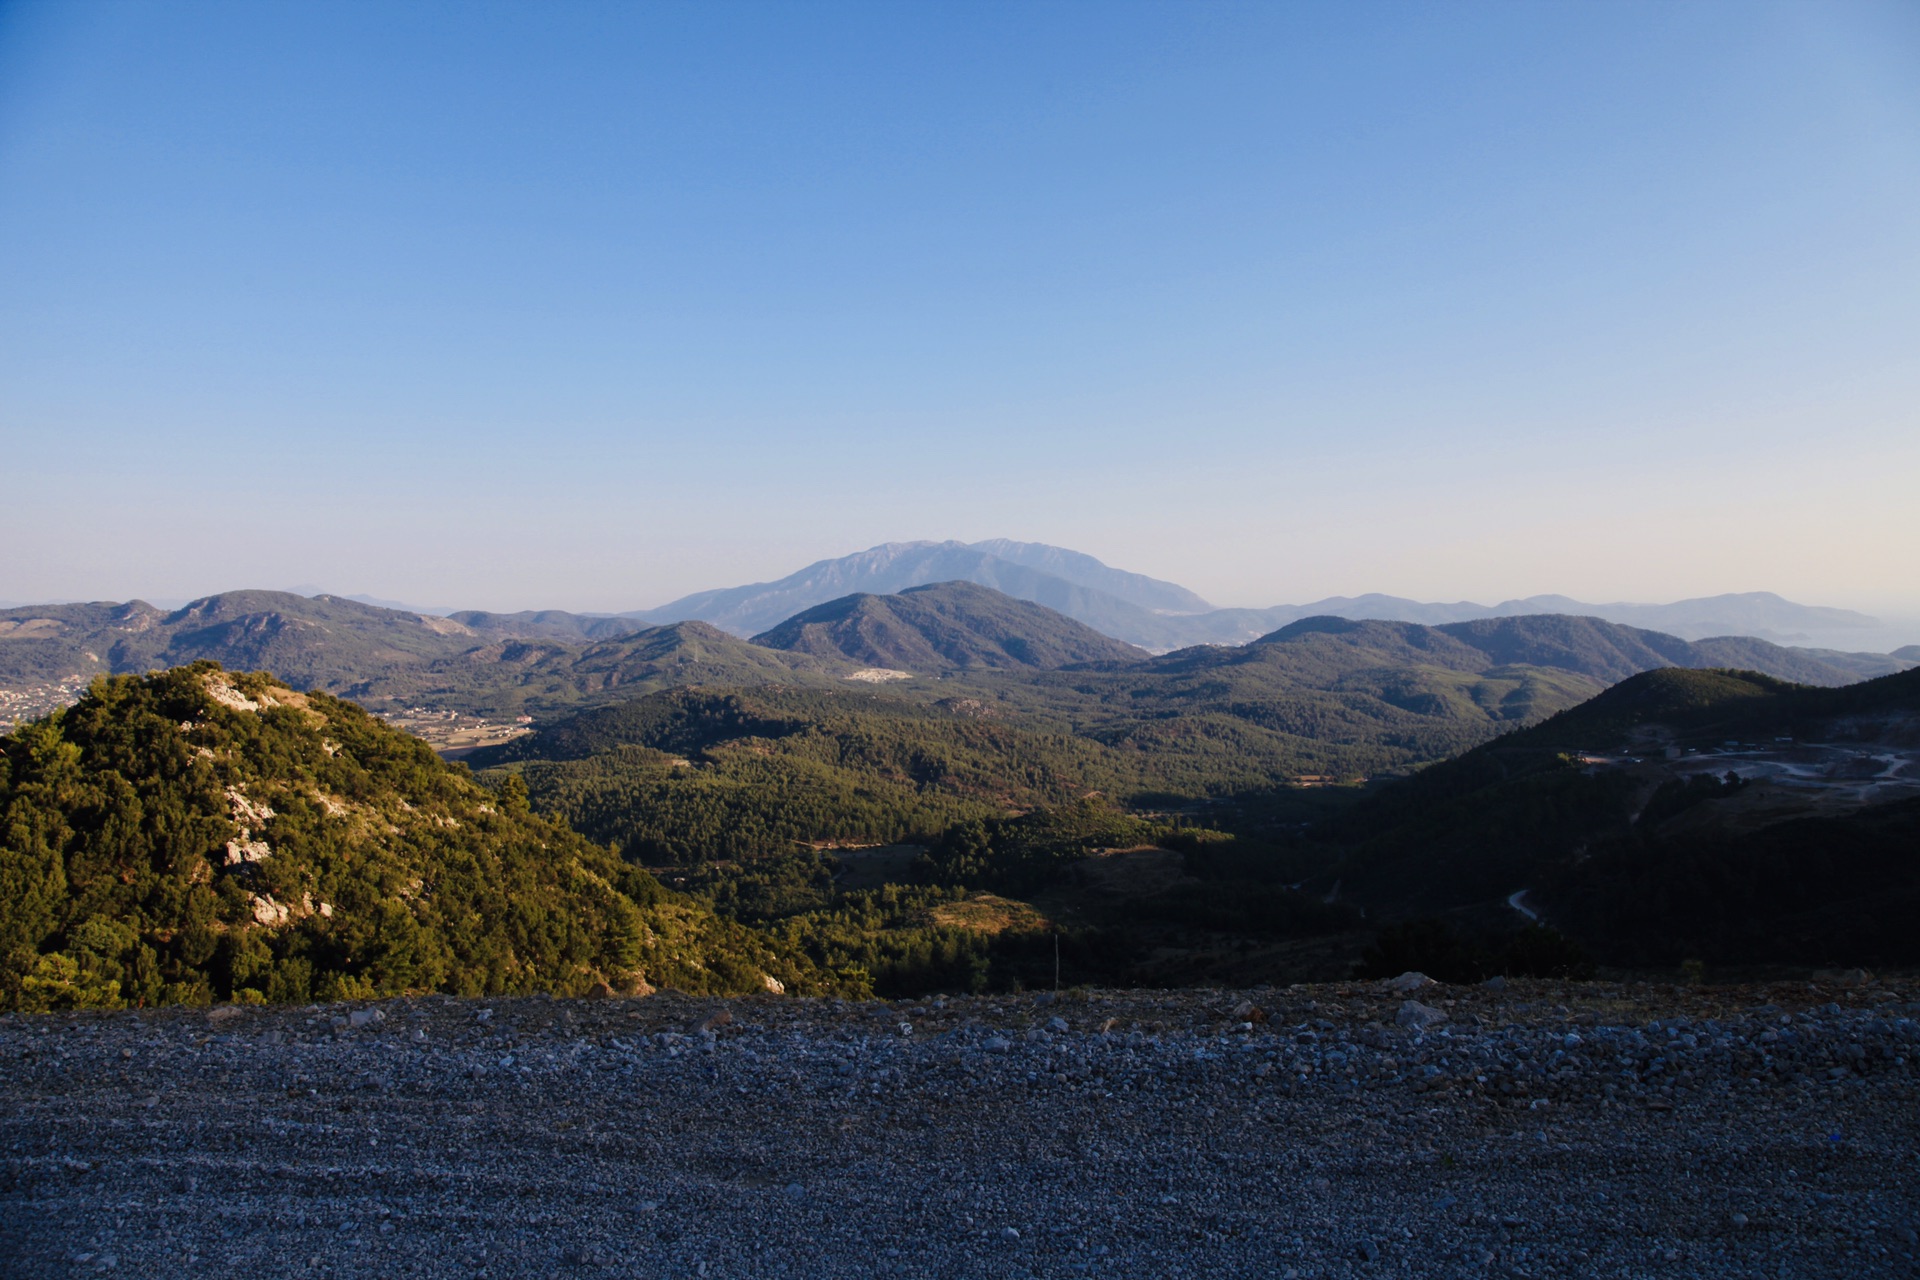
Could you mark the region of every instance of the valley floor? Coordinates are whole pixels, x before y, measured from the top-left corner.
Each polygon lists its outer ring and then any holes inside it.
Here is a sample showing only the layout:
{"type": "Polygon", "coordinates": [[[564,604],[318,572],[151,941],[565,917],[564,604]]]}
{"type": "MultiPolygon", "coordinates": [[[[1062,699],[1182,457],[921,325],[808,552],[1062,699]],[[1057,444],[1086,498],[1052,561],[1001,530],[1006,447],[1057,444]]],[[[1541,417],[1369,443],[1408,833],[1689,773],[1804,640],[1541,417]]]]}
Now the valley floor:
{"type": "Polygon", "coordinates": [[[1247,991],[1121,991],[860,1004],[794,1000],[400,1000],[374,1005],[0,1017],[0,1272],[8,1276],[866,1276],[1915,1276],[1920,1208],[1920,1005],[1895,986],[1718,988],[1516,982],[1503,990],[1346,984],[1247,991]]]}

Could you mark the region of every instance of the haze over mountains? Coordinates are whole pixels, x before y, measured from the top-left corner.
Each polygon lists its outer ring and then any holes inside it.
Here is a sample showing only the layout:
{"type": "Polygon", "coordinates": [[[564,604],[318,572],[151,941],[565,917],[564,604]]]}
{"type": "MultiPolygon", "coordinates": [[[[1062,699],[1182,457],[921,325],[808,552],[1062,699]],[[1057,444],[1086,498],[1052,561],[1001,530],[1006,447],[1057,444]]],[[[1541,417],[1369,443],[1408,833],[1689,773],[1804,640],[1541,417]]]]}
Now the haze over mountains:
{"type": "Polygon", "coordinates": [[[1171,583],[1110,568],[1091,556],[1047,545],[998,539],[978,543],[908,542],[883,544],[853,555],[818,562],[777,581],[699,593],[650,610],[622,615],[655,623],[697,619],[743,636],[757,633],[798,611],[852,593],[886,594],[933,582],[965,580],[1045,605],[1130,644],[1159,652],[1201,643],[1241,644],[1305,617],[1328,615],[1436,625],[1482,618],[1556,613],[1595,617],[1693,640],[1726,635],[1745,635],[1787,643],[1874,633],[1879,620],[1856,611],[1800,605],[1765,592],[1731,594],[1664,604],[1592,604],[1557,595],[1542,595],[1489,606],[1471,602],[1429,603],[1374,593],[1258,609],[1214,607],[1195,593],[1171,583]]]}
{"type": "Polygon", "coordinates": [[[509,612],[427,609],[363,595],[327,595],[304,588],[275,594],[362,604],[427,617],[447,617],[477,636],[581,643],[604,640],[673,622],[701,621],[743,638],[765,632],[798,613],[852,594],[885,595],[940,582],[966,581],[1053,609],[1110,637],[1157,653],[1198,644],[1242,644],[1305,617],[1324,616],[1440,624],[1485,618],[1553,614],[1595,617],[1693,641],[1719,636],[1749,636],[1788,645],[1883,652],[1911,643],[1916,637],[1857,611],[1797,604],[1767,592],[1734,593],[1662,604],[1590,603],[1559,595],[1541,595],[1486,605],[1468,601],[1428,602],[1375,593],[1259,608],[1218,608],[1181,585],[1110,567],[1090,555],[1044,544],[997,539],[973,543],[927,541],[886,543],[848,556],[819,561],[779,580],[700,592],[661,606],[613,615],[551,609],[509,612]]]}
{"type": "MultiPolygon", "coordinates": [[[[854,593],[802,609],[747,641],[699,619],[657,624],[561,613],[428,615],[385,609],[336,597],[248,591],[211,596],[169,613],[140,602],[38,606],[0,612],[0,687],[13,688],[106,672],[140,672],[208,658],[238,669],[264,669],[296,684],[359,696],[435,697],[458,705],[482,689],[496,711],[503,688],[552,704],[632,685],[841,677],[846,666],[891,666],[917,672],[991,667],[1045,669],[1082,663],[1140,663],[1148,654],[1061,610],[966,581],[907,588],[901,595],[854,593]]],[[[1502,661],[1557,666],[1608,682],[1656,666],[1737,666],[1804,683],[1837,685],[1906,668],[1913,658],[1790,648],[1736,635],[1695,641],[1586,617],[1513,613],[1504,620],[1532,619],[1529,644],[1502,661]],[[1581,632],[1611,635],[1610,647],[1632,656],[1607,663],[1520,654],[1559,652],[1545,637],[1581,632]]],[[[1494,637],[1521,634],[1497,617],[1439,624],[1445,631],[1494,637]]],[[[907,559],[915,566],[943,562],[953,549],[935,546],[907,559]]],[[[731,606],[719,611],[737,620],[753,614],[731,606]]],[[[1286,634],[1296,618],[1261,635],[1286,634]]],[[[1150,582],[1138,592],[1169,597],[1150,582]]]]}

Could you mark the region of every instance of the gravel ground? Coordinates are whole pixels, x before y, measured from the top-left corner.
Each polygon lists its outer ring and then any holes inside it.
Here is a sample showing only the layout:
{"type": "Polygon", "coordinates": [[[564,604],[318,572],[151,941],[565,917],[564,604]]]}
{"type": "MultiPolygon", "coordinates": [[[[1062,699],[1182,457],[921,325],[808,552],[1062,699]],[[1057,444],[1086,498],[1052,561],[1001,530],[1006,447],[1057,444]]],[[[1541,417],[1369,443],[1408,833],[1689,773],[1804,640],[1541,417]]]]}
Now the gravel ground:
{"type": "Polygon", "coordinates": [[[796,1000],[397,1000],[378,1005],[0,1017],[0,1268],[6,1275],[411,1276],[1657,1276],[1918,1276],[1920,1004],[1891,986],[1690,988],[1517,982],[1504,989],[1346,985],[1230,992],[1114,992],[860,1004],[796,1000]]]}

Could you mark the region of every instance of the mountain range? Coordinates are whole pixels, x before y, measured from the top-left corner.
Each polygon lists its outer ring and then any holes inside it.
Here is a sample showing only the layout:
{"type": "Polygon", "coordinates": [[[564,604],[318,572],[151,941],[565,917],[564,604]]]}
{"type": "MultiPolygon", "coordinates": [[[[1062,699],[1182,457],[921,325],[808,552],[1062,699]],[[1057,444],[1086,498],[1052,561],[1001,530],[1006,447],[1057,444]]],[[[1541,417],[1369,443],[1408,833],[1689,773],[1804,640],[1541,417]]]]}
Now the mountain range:
{"type": "MultiPolygon", "coordinates": [[[[854,554],[817,562],[779,580],[695,593],[659,607],[612,614],[541,610],[503,612],[414,608],[374,597],[283,592],[237,592],[186,603],[187,610],[237,596],[303,596],[344,608],[359,604],[424,619],[443,618],[474,636],[581,644],[606,640],[674,622],[701,621],[743,638],[764,633],[794,615],[852,594],[887,595],[937,582],[966,581],[1045,606],[1116,639],[1155,653],[1202,644],[1242,644],[1304,617],[1325,616],[1441,624],[1486,618],[1546,614],[1589,616],[1695,641],[1720,636],[1745,636],[1841,652],[1883,646],[1888,649],[1912,636],[1856,611],[1802,605],[1766,592],[1737,593],[1658,604],[1594,604],[1552,594],[1487,605],[1471,602],[1434,603],[1375,593],[1260,608],[1219,608],[1178,584],[1110,567],[1090,555],[1045,544],[995,539],[970,544],[954,541],[889,542],[854,554]]],[[[126,606],[38,605],[0,611],[59,619],[61,610],[123,607],[163,616],[178,611],[135,602],[126,606]]]]}
{"type": "Polygon", "coordinates": [[[1542,595],[1488,606],[1470,602],[1427,603],[1381,594],[1329,598],[1304,604],[1253,608],[1216,608],[1191,591],[1171,583],[1110,568],[1091,556],[1051,546],[1000,539],[971,544],[950,541],[886,543],[846,557],[820,561],[777,581],[700,593],[623,617],[654,623],[697,619],[743,636],[761,632],[799,611],[852,593],[885,594],[935,582],[965,580],[1050,607],[1113,637],[1155,652],[1195,645],[1244,643],[1305,617],[1326,615],[1435,625],[1483,618],[1545,614],[1588,616],[1692,639],[1738,634],[1788,643],[1812,635],[1873,634],[1879,620],[1850,610],[1801,605],[1767,592],[1739,593],[1661,604],[1592,604],[1557,595],[1542,595]]]}
{"type": "MultiPolygon", "coordinates": [[[[500,614],[484,624],[381,608],[335,597],[247,591],[209,597],[168,613],[141,602],[47,606],[0,612],[0,692],[109,673],[137,673],[208,659],[377,705],[429,705],[486,715],[553,710],[690,683],[835,685],[860,668],[883,667],[926,675],[971,671],[1039,672],[1092,665],[1141,674],[1235,664],[1250,646],[1195,646],[1155,658],[1058,611],[969,582],[922,586],[889,596],[856,593],[802,611],[747,641],[700,620],[666,623],[598,638],[536,614],[522,635],[500,614]]],[[[1331,618],[1300,619],[1256,639],[1256,644],[1314,633],[1402,637],[1378,666],[1480,671],[1499,665],[1564,671],[1603,684],[1655,666],[1736,666],[1804,683],[1835,686],[1913,666],[1905,657],[1793,649],[1739,636],[1694,641],[1593,619],[1554,615],[1514,615],[1440,625],[1331,618]],[[1465,645],[1476,654],[1467,667],[1434,656],[1465,645]]]]}

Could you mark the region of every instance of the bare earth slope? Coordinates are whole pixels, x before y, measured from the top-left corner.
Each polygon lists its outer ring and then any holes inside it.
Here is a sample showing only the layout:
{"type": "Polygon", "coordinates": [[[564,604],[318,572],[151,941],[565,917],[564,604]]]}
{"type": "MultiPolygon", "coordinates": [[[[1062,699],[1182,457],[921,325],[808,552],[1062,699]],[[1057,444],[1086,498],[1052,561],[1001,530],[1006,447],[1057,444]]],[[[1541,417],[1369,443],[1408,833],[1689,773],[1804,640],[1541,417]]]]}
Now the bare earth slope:
{"type": "Polygon", "coordinates": [[[1694,992],[1665,987],[1513,983],[1505,991],[1428,986],[1411,994],[1449,1019],[1419,1033],[1398,1025],[1405,998],[1378,985],[1227,992],[1122,992],[856,1005],[801,1000],[461,1001],[0,1017],[0,1268],[8,1276],[724,1276],[1912,1276],[1920,1211],[1915,1005],[1905,989],[1812,990],[1807,984],[1694,992]]]}

